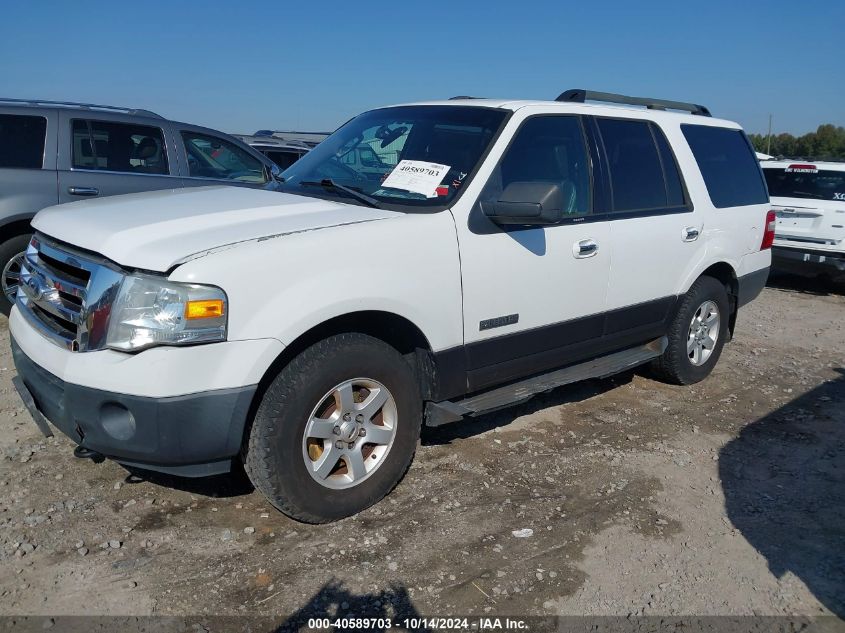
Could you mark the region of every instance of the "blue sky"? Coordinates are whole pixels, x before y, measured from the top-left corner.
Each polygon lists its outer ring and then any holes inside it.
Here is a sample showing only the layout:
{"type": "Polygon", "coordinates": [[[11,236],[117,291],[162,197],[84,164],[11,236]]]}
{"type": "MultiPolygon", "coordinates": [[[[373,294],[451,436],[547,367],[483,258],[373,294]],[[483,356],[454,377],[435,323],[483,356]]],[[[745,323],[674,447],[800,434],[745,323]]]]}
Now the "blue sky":
{"type": "Polygon", "coordinates": [[[464,94],[516,98],[553,98],[565,89],[575,87],[699,102],[711,108],[714,115],[739,121],[750,132],[765,132],[770,112],[777,132],[805,133],[826,122],[845,124],[845,0],[664,2],[632,1],[463,2],[438,0],[350,2],[189,2],[150,0],[141,3],[85,2],[49,3],[32,0],[5,3],[0,24],[0,96],[82,101],[144,107],[176,119],[233,132],[251,132],[260,128],[330,130],[362,110],[380,105],[464,94]]]}

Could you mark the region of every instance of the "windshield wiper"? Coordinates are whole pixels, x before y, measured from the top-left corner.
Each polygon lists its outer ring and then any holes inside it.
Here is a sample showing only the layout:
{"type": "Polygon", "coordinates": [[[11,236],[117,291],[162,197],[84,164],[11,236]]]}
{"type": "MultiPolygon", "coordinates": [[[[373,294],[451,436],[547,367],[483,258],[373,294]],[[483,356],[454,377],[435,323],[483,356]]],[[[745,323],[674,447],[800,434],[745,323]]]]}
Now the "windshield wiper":
{"type": "Polygon", "coordinates": [[[328,177],[319,181],[303,181],[299,183],[302,186],[318,186],[343,192],[368,206],[375,208],[380,208],[379,202],[375,199],[361,192],[349,187],[337,183],[328,177]]]}

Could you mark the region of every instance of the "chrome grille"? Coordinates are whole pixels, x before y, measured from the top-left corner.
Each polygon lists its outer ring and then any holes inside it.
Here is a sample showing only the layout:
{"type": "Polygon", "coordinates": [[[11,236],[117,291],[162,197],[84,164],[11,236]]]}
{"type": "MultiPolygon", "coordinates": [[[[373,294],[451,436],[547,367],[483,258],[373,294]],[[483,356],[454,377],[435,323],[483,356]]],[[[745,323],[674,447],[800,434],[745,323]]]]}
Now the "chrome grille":
{"type": "Polygon", "coordinates": [[[31,241],[24,258],[16,304],[21,312],[40,333],[53,342],[74,352],[102,349],[105,345],[111,304],[116,296],[123,274],[116,266],[106,260],[58,244],[37,233],[31,241]]]}

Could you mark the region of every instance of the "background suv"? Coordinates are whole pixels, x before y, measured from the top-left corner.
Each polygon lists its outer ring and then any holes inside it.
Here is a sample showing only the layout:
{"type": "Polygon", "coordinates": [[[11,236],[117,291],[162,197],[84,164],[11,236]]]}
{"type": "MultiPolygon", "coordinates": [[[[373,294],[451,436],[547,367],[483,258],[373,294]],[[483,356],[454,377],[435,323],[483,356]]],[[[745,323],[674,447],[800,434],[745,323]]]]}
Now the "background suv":
{"type": "Polygon", "coordinates": [[[801,273],[820,273],[837,277],[845,274],[845,163],[798,160],[768,160],[761,163],[767,182],[773,209],[777,215],[776,235],[772,253],[774,265],[778,269],[801,273]]]}
{"type": "Polygon", "coordinates": [[[276,189],[279,170],[272,161],[235,138],[215,130],[168,120],[147,110],[62,102],[28,101],[0,98],[0,265],[3,293],[0,297],[0,310],[8,315],[19,283],[20,262],[32,233],[29,220],[42,208],[81,199],[155,190],[219,184],[276,189]]]}
{"type": "Polygon", "coordinates": [[[313,146],[300,141],[291,141],[269,137],[257,137],[253,136],[237,135],[237,138],[264,155],[272,161],[282,170],[286,169],[312,149],[313,146]]]}

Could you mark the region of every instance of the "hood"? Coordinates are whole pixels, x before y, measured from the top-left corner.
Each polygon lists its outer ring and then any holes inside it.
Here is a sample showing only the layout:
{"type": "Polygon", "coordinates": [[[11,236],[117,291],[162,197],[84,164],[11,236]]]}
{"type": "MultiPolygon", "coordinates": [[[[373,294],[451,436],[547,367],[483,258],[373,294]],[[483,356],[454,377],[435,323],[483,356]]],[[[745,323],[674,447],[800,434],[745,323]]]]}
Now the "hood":
{"type": "Polygon", "coordinates": [[[258,238],[389,218],[400,213],[277,192],[237,187],[219,186],[159,191],[110,197],[55,206],[40,211],[32,221],[33,227],[40,232],[58,240],[102,255],[126,267],[165,272],[193,255],[216,248],[258,238]]]}

